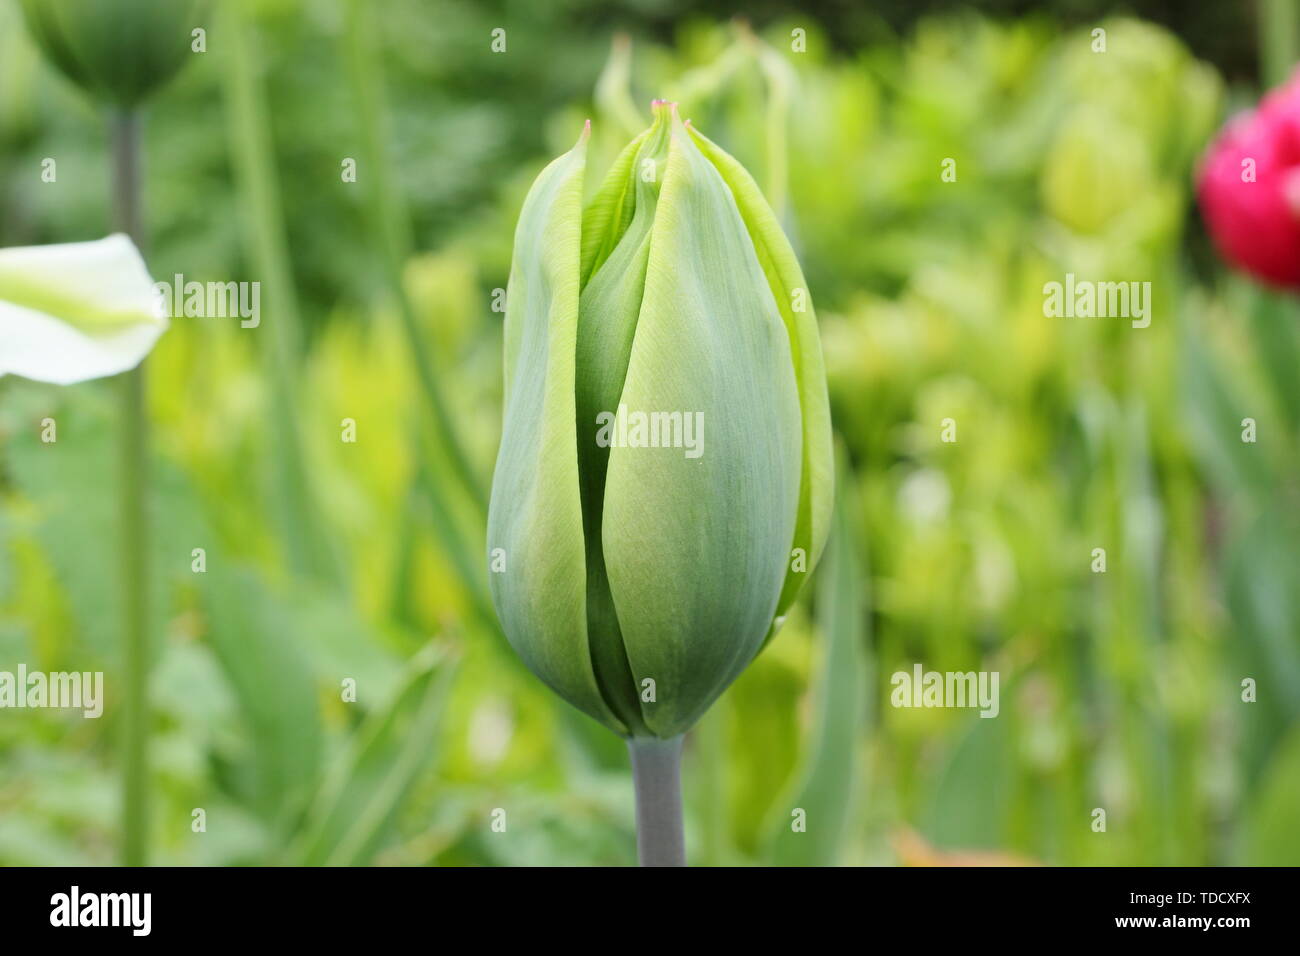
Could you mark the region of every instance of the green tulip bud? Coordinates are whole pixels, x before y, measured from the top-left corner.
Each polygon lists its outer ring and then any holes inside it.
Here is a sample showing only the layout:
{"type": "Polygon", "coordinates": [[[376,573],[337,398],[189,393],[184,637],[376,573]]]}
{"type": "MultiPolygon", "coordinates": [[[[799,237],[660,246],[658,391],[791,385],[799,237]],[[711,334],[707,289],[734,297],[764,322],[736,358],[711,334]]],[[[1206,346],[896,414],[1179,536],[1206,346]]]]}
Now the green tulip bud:
{"type": "Polygon", "coordinates": [[[674,104],[655,102],[653,125],[625,148],[586,209],[582,203],[589,124],[575,147],[543,169],[524,202],[516,232],[505,319],[505,412],[487,524],[492,596],[507,637],[530,669],[566,700],[622,735],[671,738],[688,730],[770,639],[823,548],[832,508],[832,455],[828,399],[817,327],[799,265],[779,224],[752,178],[737,161],[678,117],[674,104]]]}
{"type": "Polygon", "coordinates": [[[54,66],[81,89],[93,97],[123,107],[134,107],[172,78],[184,64],[191,51],[192,31],[202,25],[196,21],[206,0],[20,0],[31,35],[54,66]]]}

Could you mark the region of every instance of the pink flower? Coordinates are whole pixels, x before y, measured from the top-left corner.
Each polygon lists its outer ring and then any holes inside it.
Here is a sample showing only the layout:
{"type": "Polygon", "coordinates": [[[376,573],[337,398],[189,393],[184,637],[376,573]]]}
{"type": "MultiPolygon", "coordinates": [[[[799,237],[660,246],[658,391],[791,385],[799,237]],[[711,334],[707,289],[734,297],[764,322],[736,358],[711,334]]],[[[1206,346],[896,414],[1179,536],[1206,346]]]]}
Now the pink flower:
{"type": "Polygon", "coordinates": [[[1197,187],[1199,204],[1214,242],[1224,259],[1270,285],[1300,289],[1300,71],[1285,85],[1267,94],[1256,109],[1231,120],[1203,157],[1197,187]]]}

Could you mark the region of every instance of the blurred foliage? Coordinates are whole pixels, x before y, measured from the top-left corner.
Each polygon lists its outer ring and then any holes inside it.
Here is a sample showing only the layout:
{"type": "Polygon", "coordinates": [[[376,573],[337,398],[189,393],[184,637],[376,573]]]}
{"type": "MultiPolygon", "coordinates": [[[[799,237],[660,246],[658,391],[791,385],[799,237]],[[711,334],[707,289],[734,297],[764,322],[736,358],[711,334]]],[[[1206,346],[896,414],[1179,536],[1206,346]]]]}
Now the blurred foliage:
{"type": "MultiPolygon", "coordinates": [[[[621,742],[557,700],[516,662],[482,600],[482,517],[422,391],[411,343],[424,343],[473,475],[486,487],[500,427],[500,328],[492,291],[504,286],[518,204],[536,172],[593,118],[592,166],[602,169],[657,96],[677,97],[696,125],[748,165],[786,221],[817,301],[844,470],[836,542],[779,637],[687,740],[688,845],[696,862],[1176,864],[1300,863],[1300,412],[1297,304],[1260,292],[1208,263],[1190,214],[1192,164],[1224,114],[1225,84],[1174,35],[1139,19],[1106,19],[1107,53],[1094,53],[1078,8],[991,20],[959,8],[914,22],[882,6],[876,27],[828,2],[802,15],[755,7],[754,26],[683,16],[672,3],[621,6],[631,37],[615,38],[593,5],[390,1],[377,19],[379,58],[351,48],[350,0],[249,0],[250,63],[280,202],[254,207],[237,159],[251,131],[234,109],[220,25],[203,56],[150,108],[147,149],[151,268],[158,278],[269,280],[249,223],[284,231],[304,333],[292,372],[268,357],[280,302],[265,297],[259,330],[225,319],[178,319],[150,360],[158,635],[152,686],[156,860],[169,863],[624,864],[634,859],[630,781],[621,742]],[[274,519],[282,461],[274,391],[286,381],[317,531],[342,568],[338,580],[292,572],[274,519]],[[919,661],[929,670],[999,670],[1002,713],[890,707],[888,676],[919,661]],[[1152,282],[1152,323],[1044,317],[1043,285],[1066,277],[1152,282]],[[382,156],[357,107],[360,90],[384,107],[382,156]],[[393,289],[385,228],[407,227],[411,238],[393,289]],[[393,206],[374,216],[377,164],[391,163],[393,206]],[[787,830],[794,806],[810,811],[806,845],[787,830]],[[342,159],[361,156],[357,184],[340,181],[342,159]],[[507,53],[490,53],[490,30],[508,27],[507,53]],[[1258,703],[1241,702],[1244,677],[1259,682],[1258,703]],[[1259,443],[1240,441],[1245,417],[1258,422],[1259,443]],[[357,443],[339,441],[342,419],[357,421],[357,443]],[[1092,573],[1093,548],[1106,548],[1107,571],[1092,573]],[[206,548],[207,572],[190,570],[195,547],[206,548]],[[1092,831],[1095,807],[1107,809],[1107,832],[1092,831]]],[[[0,669],[106,670],[108,709],[99,722],[57,710],[0,711],[0,863],[111,862],[116,846],[114,416],[106,382],[61,389],[0,379],[0,669]],[[57,443],[39,441],[44,418],[58,421],[57,443]]],[[[40,62],[7,0],[0,2],[0,245],[92,238],[107,231],[106,161],[101,120],[40,62]],[[42,158],[58,159],[58,183],[39,183],[42,158]]]]}

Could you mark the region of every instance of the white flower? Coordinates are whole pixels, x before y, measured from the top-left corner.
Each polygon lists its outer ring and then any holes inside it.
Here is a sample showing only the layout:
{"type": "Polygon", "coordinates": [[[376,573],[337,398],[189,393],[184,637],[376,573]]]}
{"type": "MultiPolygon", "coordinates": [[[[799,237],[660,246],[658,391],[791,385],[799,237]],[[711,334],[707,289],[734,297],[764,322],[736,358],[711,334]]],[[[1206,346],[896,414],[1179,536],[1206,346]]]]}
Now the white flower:
{"type": "Polygon", "coordinates": [[[168,325],[165,311],[141,255],[127,236],[119,234],[98,241],[0,249],[0,375],[13,374],[40,381],[64,385],[120,373],[139,365],[168,325]]]}

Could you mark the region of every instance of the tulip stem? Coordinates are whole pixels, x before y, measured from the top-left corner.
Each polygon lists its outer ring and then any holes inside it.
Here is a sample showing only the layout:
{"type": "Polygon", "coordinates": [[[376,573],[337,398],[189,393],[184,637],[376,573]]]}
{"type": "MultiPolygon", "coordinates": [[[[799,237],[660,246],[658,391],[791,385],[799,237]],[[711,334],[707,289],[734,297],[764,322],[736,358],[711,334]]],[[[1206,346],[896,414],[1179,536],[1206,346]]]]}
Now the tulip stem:
{"type": "Polygon", "coordinates": [[[403,269],[413,247],[412,226],[397,184],[396,165],[388,145],[390,116],[384,91],[383,58],[376,32],[376,6],[366,0],[352,0],[348,7],[348,55],[359,128],[361,160],[367,172],[370,193],[365,208],[369,216],[369,229],[381,254],[382,273],[390,295],[397,308],[417,382],[429,407],[443,455],[452,473],[464,489],[479,521],[485,514],[487,501],[482,480],[477,474],[455,421],[456,414],[439,381],[432,351],[425,338],[421,317],[403,281],[403,269]]]}
{"type": "Polygon", "coordinates": [[[1265,86],[1275,86],[1284,82],[1296,64],[1300,39],[1300,11],[1296,0],[1263,0],[1258,11],[1261,73],[1261,78],[1265,86]]]}
{"type": "Polygon", "coordinates": [[[685,866],[685,852],[680,771],[683,738],[679,736],[668,740],[646,737],[631,737],[628,742],[635,787],[638,855],[641,866],[685,866]]]}
{"type": "MultiPolygon", "coordinates": [[[[148,531],[146,511],[147,477],[147,424],[144,362],[119,377],[121,403],[120,436],[120,548],[122,595],[122,761],[123,865],[143,866],[148,859],[148,691],[148,531]]],[[[128,234],[137,245],[143,247],[140,189],[140,114],[134,111],[114,112],[111,122],[114,216],[116,229],[128,234]]]]}
{"type": "Polygon", "coordinates": [[[222,70],[236,184],[244,207],[245,239],[251,262],[256,262],[268,300],[275,306],[259,351],[271,411],[266,434],[276,457],[269,471],[272,517],[290,570],[326,586],[342,587],[342,571],[319,512],[318,487],[310,477],[299,398],[303,338],[301,308],[295,284],[266,93],[266,68],[257,32],[251,23],[247,0],[223,4],[219,24],[229,59],[222,70]]]}

